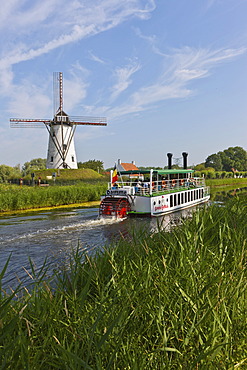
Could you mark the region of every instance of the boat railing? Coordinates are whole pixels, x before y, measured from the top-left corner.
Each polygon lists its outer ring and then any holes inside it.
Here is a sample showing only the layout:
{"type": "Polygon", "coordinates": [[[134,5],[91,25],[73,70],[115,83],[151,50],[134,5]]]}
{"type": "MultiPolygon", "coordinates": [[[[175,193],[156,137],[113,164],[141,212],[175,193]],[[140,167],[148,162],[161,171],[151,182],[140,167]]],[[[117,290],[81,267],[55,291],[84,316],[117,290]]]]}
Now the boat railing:
{"type": "Polygon", "coordinates": [[[146,195],[169,192],[173,190],[175,191],[192,188],[205,187],[205,178],[186,178],[182,179],[162,180],[158,181],[154,180],[150,183],[150,181],[135,181],[123,182],[121,181],[114,184],[108,183],[108,189],[118,191],[121,189],[126,190],[126,193],[131,194],[146,195]]]}

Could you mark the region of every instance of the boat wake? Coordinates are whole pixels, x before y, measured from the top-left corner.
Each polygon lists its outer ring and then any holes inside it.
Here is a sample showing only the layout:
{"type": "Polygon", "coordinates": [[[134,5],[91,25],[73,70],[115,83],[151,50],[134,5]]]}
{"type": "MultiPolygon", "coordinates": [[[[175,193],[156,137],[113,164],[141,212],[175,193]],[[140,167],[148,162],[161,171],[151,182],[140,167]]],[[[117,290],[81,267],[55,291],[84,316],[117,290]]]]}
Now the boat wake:
{"type": "Polygon", "coordinates": [[[108,218],[102,218],[92,219],[86,220],[82,222],[76,222],[58,226],[47,228],[42,228],[30,232],[26,232],[22,234],[8,235],[0,236],[0,245],[6,244],[6,242],[11,242],[40,237],[45,238],[49,237],[50,235],[54,236],[54,234],[60,234],[62,233],[71,234],[79,230],[83,231],[84,230],[89,230],[104,226],[110,225],[122,222],[125,219],[121,219],[114,217],[108,218]]]}

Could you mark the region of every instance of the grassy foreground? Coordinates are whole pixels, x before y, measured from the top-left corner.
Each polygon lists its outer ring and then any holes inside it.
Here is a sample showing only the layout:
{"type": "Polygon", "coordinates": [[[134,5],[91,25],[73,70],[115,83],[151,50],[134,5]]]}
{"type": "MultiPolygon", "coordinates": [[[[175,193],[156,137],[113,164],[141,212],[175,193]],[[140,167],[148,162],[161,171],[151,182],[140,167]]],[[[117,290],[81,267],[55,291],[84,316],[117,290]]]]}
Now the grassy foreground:
{"type": "Polygon", "coordinates": [[[118,240],[103,252],[91,257],[81,254],[79,250],[71,257],[70,265],[61,272],[54,275],[52,285],[56,282],[55,290],[45,278],[45,268],[36,275],[34,269],[31,273],[35,282],[32,289],[17,296],[18,290],[11,295],[2,294],[0,309],[0,356],[2,369],[172,369],[247,369],[247,348],[246,344],[247,322],[247,277],[246,272],[247,210],[246,197],[232,199],[224,206],[213,206],[196,212],[191,219],[185,220],[171,232],[162,230],[155,234],[150,235],[143,231],[118,240]]]}

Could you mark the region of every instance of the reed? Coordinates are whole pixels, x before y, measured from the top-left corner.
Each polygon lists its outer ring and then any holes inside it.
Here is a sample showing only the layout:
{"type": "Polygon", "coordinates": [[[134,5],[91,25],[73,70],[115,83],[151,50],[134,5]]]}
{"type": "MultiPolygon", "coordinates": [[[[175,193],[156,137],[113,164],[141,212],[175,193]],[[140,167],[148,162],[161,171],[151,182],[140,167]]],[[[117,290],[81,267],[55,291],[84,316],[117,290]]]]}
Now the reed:
{"type": "Polygon", "coordinates": [[[0,197],[0,212],[9,211],[55,206],[85,202],[90,201],[100,200],[100,196],[106,191],[107,185],[104,183],[98,182],[100,183],[88,184],[85,183],[80,185],[66,186],[38,187],[1,186],[0,197]]]}
{"type": "Polygon", "coordinates": [[[227,202],[225,206],[214,206],[199,210],[171,231],[160,229],[156,234],[150,234],[143,230],[131,233],[107,246],[104,252],[99,252],[92,256],[82,253],[79,248],[71,256],[69,265],[65,265],[63,271],[54,274],[51,281],[47,281],[45,266],[37,274],[31,263],[30,270],[34,283],[31,291],[18,289],[10,295],[2,294],[0,310],[0,357],[2,361],[2,368],[69,369],[243,369],[247,367],[246,324],[246,290],[247,284],[246,267],[247,211],[246,198],[240,199],[235,198],[227,202]]]}

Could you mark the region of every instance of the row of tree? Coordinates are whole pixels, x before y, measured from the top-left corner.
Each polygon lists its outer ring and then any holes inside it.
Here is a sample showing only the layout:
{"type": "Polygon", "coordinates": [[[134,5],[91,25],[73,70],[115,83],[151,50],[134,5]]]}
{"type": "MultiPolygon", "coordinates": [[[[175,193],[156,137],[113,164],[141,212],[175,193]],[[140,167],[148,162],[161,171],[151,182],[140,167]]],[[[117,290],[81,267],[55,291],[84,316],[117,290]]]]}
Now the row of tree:
{"type": "MultiPolygon", "coordinates": [[[[209,155],[204,163],[199,164],[194,167],[197,171],[211,170],[214,171],[239,172],[243,172],[247,171],[247,152],[241,147],[238,146],[234,147],[229,147],[229,148],[214,154],[209,155]]],[[[25,177],[30,175],[37,170],[41,170],[46,168],[46,159],[37,158],[25,163],[22,167],[19,165],[12,167],[4,165],[0,165],[0,182],[4,182],[10,180],[8,179],[25,177]]],[[[92,169],[99,173],[105,173],[103,161],[97,160],[90,160],[85,162],[78,162],[78,168],[92,169]]],[[[174,167],[179,168],[175,164],[174,167]]]]}
{"type": "Polygon", "coordinates": [[[209,155],[206,159],[205,163],[196,166],[196,170],[202,170],[205,168],[211,168],[217,171],[238,172],[243,171],[247,171],[247,152],[241,147],[238,146],[234,147],[229,147],[229,148],[214,154],[209,155]]]}

